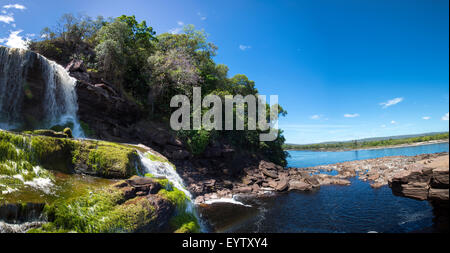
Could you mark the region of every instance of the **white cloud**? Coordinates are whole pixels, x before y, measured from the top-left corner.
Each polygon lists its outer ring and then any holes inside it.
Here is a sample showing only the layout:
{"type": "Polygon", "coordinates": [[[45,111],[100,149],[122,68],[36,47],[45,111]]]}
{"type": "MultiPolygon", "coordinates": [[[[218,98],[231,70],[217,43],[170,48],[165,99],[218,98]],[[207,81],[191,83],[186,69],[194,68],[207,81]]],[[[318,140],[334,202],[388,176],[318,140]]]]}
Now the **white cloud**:
{"type": "Polygon", "coordinates": [[[9,24],[12,22],[14,22],[14,17],[10,15],[0,15],[0,22],[3,22],[9,24]]]}
{"type": "Polygon", "coordinates": [[[169,33],[174,34],[179,34],[182,30],[182,28],[178,27],[179,28],[174,28],[169,30],[169,33]]]}
{"type": "Polygon", "coordinates": [[[397,124],[397,122],[393,120],[389,123],[393,124],[397,124]]]}
{"type": "Polygon", "coordinates": [[[183,31],[184,22],[180,21],[177,21],[177,23],[178,27],[170,29],[168,32],[172,34],[178,34],[183,31]]]}
{"type": "Polygon", "coordinates": [[[349,118],[353,118],[361,116],[357,113],[353,113],[355,114],[344,114],[344,117],[349,118]]]}
{"type": "Polygon", "coordinates": [[[428,116],[427,116],[422,117],[423,120],[428,120],[432,118],[428,116]]]}
{"type": "Polygon", "coordinates": [[[3,8],[8,9],[14,9],[25,10],[26,8],[25,6],[18,4],[10,4],[8,5],[4,5],[3,8]]]}
{"type": "Polygon", "coordinates": [[[204,15],[201,14],[203,13],[198,12],[197,14],[203,22],[205,20],[208,18],[204,15]]]}
{"type": "Polygon", "coordinates": [[[443,117],[442,115],[441,120],[448,121],[449,121],[449,112],[447,112],[443,117]]]}
{"type": "Polygon", "coordinates": [[[310,119],[317,120],[321,118],[321,116],[319,115],[312,115],[310,118],[310,119]]]}
{"type": "Polygon", "coordinates": [[[383,128],[386,128],[386,125],[384,124],[380,126],[383,128]]]}
{"type": "Polygon", "coordinates": [[[27,43],[29,40],[29,38],[23,38],[23,37],[19,35],[23,30],[19,30],[15,31],[11,31],[8,38],[0,38],[0,43],[5,43],[6,46],[13,48],[19,48],[26,49],[27,47],[27,43]]]}
{"type": "Polygon", "coordinates": [[[387,108],[393,105],[395,105],[403,101],[403,98],[401,97],[397,97],[399,98],[396,98],[389,100],[386,102],[380,103],[381,106],[382,104],[383,109],[387,108]]]}
{"type": "Polygon", "coordinates": [[[251,46],[247,45],[239,45],[239,49],[243,51],[244,51],[251,48],[251,46]]]}

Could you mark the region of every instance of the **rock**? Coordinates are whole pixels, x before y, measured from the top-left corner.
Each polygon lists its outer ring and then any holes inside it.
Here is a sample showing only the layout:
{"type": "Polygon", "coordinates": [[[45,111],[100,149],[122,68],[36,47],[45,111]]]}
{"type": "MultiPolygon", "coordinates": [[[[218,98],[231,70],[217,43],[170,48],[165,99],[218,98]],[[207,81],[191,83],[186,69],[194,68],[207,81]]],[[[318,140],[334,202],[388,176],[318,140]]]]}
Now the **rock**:
{"type": "Polygon", "coordinates": [[[71,72],[87,72],[87,70],[83,61],[81,60],[74,59],[65,67],[66,71],[71,72]]]}
{"type": "Polygon", "coordinates": [[[268,186],[275,189],[277,187],[278,183],[277,181],[273,180],[269,180],[268,182],[268,186]]]}
{"type": "Polygon", "coordinates": [[[262,169],[262,173],[266,176],[273,178],[278,178],[278,176],[276,172],[274,171],[270,171],[264,168],[262,169]]]}
{"type": "Polygon", "coordinates": [[[432,174],[431,187],[435,188],[439,188],[443,189],[448,188],[449,184],[449,168],[435,168],[437,169],[433,169],[432,174]]]}
{"type": "Polygon", "coordinates": [[[236,189],[236,192],[241,193],[251,193],[252,191],[252,187],[248,187],[248,186],[246,187],[240,187],[236,189]]]}
{"type": "Polygon", "coordinates": [[[254,193],[258,193],[260,190],[260,188],[258,184],[253,184],[252,187],[252,192],[254,193]]]}
{"type": "Polygon", "coordinates": [[[179,149],[179,150],[174,151],[168,156],[171,158],[177,160],[184,160],[188,158],[189,156],[190,158],[190,153],[187,151],[183,149],[179,149]]]}
{"type": "Polygon", "coordinates": [[[312,190],[312,185],[309,184],[304,181],[295,180],[291,180],[290,182],[289,180],[289,191],[297,190],[300,191],[308,191],[312,190]]]}
{"type": "Polygon", "coordinates": [[[30,202],[25,204],[20,203],[16,203],[0,204],[0,220],[8,222],[24,222],[39,219],[45,207],[45,203],[32,203],[30,202]]]}
{"type": "Polygon", "coordinates": [[[448,226],[449,194],[449,158],[448,154],[443,155],[435,154],[433,158],[431,155],[423,155],[424,160],[419,161],[412,165],[405,168],[405,170],[394,175],[389,181],[389,185],[394,195],[402,196],[420,200],[429,200],[433,208],[433,212],[435,216],[434,220],[436,229],[441,232],[448,232],[448,226]]]}
{"type": "Polygon", "coordinates": [[[367,177],[368,180],[373,181],[377,180],[380,176],[378,173],[374,173],[370,175],[367,177]]]}
{"type": "Polygon", "coordinates": [[[449,189],[439,189],[431,188],[428,193],[428,199],[433,200],[445,201],[449,201],[449,189]]]}
{"type": "Polygon", "coordinates": [[[152,194],[156,194],[162,187],[159,183],[152,179],[153,178],[143,177],[134,176],[126,181],[130,186],[136,189],[136,192],[143,191],[146,195],[147,193],[152,194]]]}
{"type": "Polygon", "coordinates": [[[280,170],[284,169],[282,167],[273,163],[262,160],[261,160],[259,164],[259,169],[262,170],[268,170],[273,171],[280,170]]]}
{"type": "Polygon", "coordinates": [[[289,183],[287,179],[282,179],[284,180],[280,180],[277,184],[275,188],[275,190],[279,192],[287,190],[289,186],[289,183]]]}
{"type": "Polygon", "coordinates": [[[375,189],[381,188],[381,187],[385,185],[385,184],[379,182],[375,182],[369,185],[371,186],[371,187],[375,189]]]}

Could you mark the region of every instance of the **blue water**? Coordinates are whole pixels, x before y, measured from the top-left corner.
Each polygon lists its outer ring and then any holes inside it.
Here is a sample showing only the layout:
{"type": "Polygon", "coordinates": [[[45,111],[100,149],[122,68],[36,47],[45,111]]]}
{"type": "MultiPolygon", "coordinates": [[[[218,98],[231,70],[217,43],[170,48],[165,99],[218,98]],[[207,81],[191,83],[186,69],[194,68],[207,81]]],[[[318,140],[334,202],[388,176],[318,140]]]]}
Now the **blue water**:
{"type": "Polygon", "coordinates": [[[288,167],[295,167],[299,168],[306,167],[311,167],[320,165],[331,164],[348,161],[370,159],[388,156],[413,156],[428,153],[449,152],[449,143],[441,143],[439,144],[433,144],[409,147],[365,150],[334,152],[303,151],[288,151],[290,157],[288,157],[288,167]]]}
{"type": "MultiPolygon", "coordinates": [[[[431,205],[426,201],[419,201],[393,195],[390,188],[386,186],[376,189],[371,188],[369,183],[361,181],[356,178],[350,178],[351,186],[322,186],[319,190],[312,192],[290,192],[260,199],[240,199],[253,207],[247,207],[223,204],[209,207],[202,212],[212,225],[213,231],[220,232],[291,232],[324,233],[366,233],[372,231],[388,233],[400,233],[420,231],[430,231],[433,224],[433,214],[431,205]]],[[[305,167],[386,156],[403,155],[411,156],[425,153],[448,152],[450,146],[446,143],[403,148],[338,152],[291,151],[291,156],[288,161],[291,167],[305,167]]]]}

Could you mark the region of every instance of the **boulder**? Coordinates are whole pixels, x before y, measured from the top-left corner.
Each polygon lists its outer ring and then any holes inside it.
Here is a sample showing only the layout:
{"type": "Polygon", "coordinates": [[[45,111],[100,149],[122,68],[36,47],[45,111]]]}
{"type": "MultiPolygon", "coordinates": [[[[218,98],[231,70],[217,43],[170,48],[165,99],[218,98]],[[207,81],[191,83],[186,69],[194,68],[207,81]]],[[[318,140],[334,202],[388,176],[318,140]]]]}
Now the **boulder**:
{"type": "Polygon", "coordinates": [[[293,180],[289,181],[289,191],[297,190],[300,191],[308,191],[312,190],[313,186],[309,184],[302,180],[301,181],[297,180],[293,180]]]}
{"type": "Polygon", "coordinates": [[[276,183],[275,190],[279,192],[287,190],[289,187],[289,183],[287,179],[282,179],[284,180],[280,180],[277,184],[276,183]]]}

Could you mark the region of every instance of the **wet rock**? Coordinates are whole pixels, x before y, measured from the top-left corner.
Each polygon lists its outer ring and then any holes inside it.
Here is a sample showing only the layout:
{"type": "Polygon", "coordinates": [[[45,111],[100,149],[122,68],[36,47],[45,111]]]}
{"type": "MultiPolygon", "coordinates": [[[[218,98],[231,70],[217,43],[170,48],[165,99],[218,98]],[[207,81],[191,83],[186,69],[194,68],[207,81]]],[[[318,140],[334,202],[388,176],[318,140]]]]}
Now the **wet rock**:
{"type": "Polygon", "coordinates": [[[235,190],[237,193],[251,193],[252,191],[252,187],[248,187],[249,186],[245,187],[240,187],[235,190]]]}
{"type": "Polygon", "coordinates": [[[24,204],[20,203],[10,203],[6,204],[0,204],[0,220],[8,222],[23,222],[37,220],[39,219],[42,213],[46,203],[28,203],[24,204]]]}

